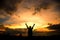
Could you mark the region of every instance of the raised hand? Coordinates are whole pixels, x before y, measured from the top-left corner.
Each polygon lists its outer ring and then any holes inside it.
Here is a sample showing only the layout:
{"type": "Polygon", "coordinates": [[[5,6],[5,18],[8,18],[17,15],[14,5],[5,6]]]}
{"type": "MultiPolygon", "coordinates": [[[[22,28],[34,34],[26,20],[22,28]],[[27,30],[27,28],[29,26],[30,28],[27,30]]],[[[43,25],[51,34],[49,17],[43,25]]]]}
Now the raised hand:
{"type": "Polygon", "coordinates": [[[35,25],[34,23],[32,27],[32,30],[35,25]]]}
{"type": "Polygon", "coordinates": [[[25,24],[28,29],[28,26],[26,22],[25,24]]]}

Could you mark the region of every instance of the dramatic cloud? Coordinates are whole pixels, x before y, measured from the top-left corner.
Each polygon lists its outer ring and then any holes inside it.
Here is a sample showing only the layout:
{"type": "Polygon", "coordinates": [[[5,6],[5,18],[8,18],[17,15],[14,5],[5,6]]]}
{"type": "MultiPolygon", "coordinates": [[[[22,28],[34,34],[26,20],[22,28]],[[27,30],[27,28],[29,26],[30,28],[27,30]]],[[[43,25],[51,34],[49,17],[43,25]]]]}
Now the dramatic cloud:
{"type": "Polygon", "coordinates": [[[60,13],[60,0],[42,0],[41,3],[40,1],[38,6],[36,3],[35,9],[35,13],[40,11],[41,9],[45,9],[45,10],[50,8],[47,7],[54,5],[53,7],[54,9],[52,10],[57,11],[57,9],[60,13]]]}
{"type": "Polygon", "coordinates": [[[60,24],[53,24],[55,25],[51,25],[47,28],[51,29],[56,30],[54,31],[60,32],[60,24]]]}
{"type": "MultiPolygon", "coordinates": [[[[0,0],[0,10],[3,10],[7,12],[7,14],[13,14],[10,12],[16,11],[16,4],[21,2],[23,0],[0,0]]],[[[0,14],[1,14],[1,13],[0,12],[0,14]]]]}
{"type": "Polygon", "coordinates": [[[13,15],[16,10],[17,10],[17,6],[16,6],[19,2],[20,4],[22,0],[0,0],[0,23],[4,23],[6,20],[10,19],[11,15],[13,15]]]}
{"type": "Polygon", "coordinates": [[[10,18],[11,17],[7,16],[4,18],[0,18],[0,24],[2,24],[10,18]]]}
{"type": "Polygon", "coordinates": [[[32,22],[36,23],[40,25],[41,23],[43,25],[49,23],[55,24],[60,23],[60,1],[58,0],[1,0],[0,3],[0,17],[1,23],[10,24],[16,24],[20,25],[22,22],[22,24],[26,22],[32,22]],[[9,17],[8,19],[6,18],[9,17]],[[5,19],[6,19],[6,20],[5,21],[5,19]],[[2,20],[3,20],[3,21],[2,22],[2,20]]]}

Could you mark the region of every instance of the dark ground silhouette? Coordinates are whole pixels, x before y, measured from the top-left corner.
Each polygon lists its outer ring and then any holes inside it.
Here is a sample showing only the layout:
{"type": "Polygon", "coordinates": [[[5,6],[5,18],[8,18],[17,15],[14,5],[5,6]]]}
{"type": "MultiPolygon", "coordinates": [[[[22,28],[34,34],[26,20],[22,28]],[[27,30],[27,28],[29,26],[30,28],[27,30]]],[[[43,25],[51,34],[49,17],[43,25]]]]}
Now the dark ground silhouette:
{"type": "MultiPolygon", "coordinates": [[[[32,36],[32,31],[35,24],[31,27],[30,25],[30,27],[32,28],[28,29],[28,36],[22,36],[22,33],[19,31],[7,28],[5,28],[6,32],[0,31],[0,39],[4,39],[4,38],[8,39],[6,38],[13,39],[11,38],[16,39],[22,39],[23,40],[28,39],[32,40],[31,39],[33,40],[34,39],[38,40],[37,39],[49,38],[53,36],[53,37],[57,37],[60,36],[60,35],[56,35],[46,36],[32,36]],[[9,35],[12,34],[19,34],[17,33],[21,34],[17,36],[13,35],[9,35]],[[1,35],[1,33],[2,33],[2,34],[1,35]],[[28,37],[29,36],[31,37],[28,37]]],[[[52,29],[56,29],[57,26],[59,26],[60,24],[59,25],[54,25],[54,28],[52,29]]],[[[1,27],[2,28],[4,28],[2,24],[1,27]]],[[[60,28],[60,27],[57,28],[58,30],[60,28]]],[[[52,27],[51,25],[50,28],[52,27]]],[[[29,28],[29,27],[28,26],[28,28],[29,28]]],[[[56,31],[57,31],[57,30],[56,30],[56,31]]]]}
{"type": "Polygon", "coordinates": [[[16,40],[43,40],[41,39],[46,40],[52,39],[50,40],[55,39],[60,37],[59,35],[57,36],[53,35],[55,36],[36,36],[28,37],[16,36],[4,35],[0,35],[0,40],[13,40],[11,39],[16,40]]]}

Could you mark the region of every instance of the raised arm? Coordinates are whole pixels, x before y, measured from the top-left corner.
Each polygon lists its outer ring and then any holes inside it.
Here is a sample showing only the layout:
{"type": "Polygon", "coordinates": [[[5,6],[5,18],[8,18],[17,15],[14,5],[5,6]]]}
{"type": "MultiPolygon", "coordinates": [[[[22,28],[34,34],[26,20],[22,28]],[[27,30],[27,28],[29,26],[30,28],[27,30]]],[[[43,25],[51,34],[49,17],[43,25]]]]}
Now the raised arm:
{"type": "Polygon", "coordinates": [[[28,29],[28,26],[25,22],[25,24],[28,29]]]}
{"type": "Polygon", "coordinates": [[[35,25],[34,23],[32,27],[32,30],[35,25]]]}

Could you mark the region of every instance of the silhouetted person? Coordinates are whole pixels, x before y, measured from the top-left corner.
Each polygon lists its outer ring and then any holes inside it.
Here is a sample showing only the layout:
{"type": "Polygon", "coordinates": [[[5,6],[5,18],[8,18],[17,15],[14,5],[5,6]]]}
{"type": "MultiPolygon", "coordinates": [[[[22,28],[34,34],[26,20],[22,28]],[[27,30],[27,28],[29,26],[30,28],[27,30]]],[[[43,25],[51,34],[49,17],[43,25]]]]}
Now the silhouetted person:
{"type": "Polygon", "coordinates": [[[32,35],[32,30],[35,25],[34,23],[33,26],[29,26],[26,24],[25,24],[28,30],[28,36],[31,37],[32,35]]]}

